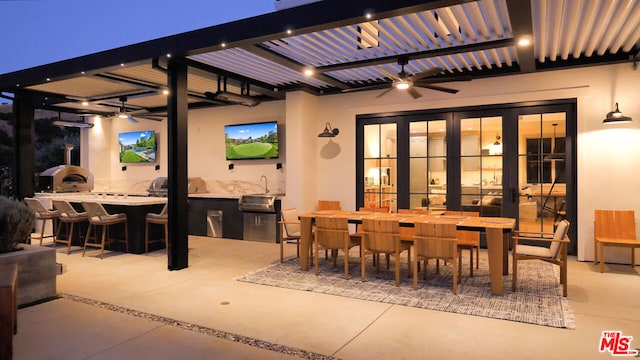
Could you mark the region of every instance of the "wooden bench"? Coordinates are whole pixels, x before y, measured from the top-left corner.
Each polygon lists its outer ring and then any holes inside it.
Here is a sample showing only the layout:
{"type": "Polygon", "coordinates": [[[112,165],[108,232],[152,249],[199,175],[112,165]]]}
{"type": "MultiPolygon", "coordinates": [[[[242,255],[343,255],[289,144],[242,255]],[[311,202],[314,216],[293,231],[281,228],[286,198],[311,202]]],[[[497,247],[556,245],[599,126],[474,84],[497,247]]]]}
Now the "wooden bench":
{"type": "Polygon", "coordinates": [[[635,267],[635,249],[640,247],[640,242],[636,237],[636,228],[635,215],[633,210],[595,210],[594,231],[594,264],[597,264],[599,255],[600,267],[600,272],[604,272],[604,252],[605,246],[625,247],[630,248],[631,254],[631,266],[635,267]]]}
{"type": "Polygon", "coordinates": [[[18,275],[17,264],[0,265],[0,359],[11,359],[13,354],[13,335],[17,333],[17,281],[18,275]]]}

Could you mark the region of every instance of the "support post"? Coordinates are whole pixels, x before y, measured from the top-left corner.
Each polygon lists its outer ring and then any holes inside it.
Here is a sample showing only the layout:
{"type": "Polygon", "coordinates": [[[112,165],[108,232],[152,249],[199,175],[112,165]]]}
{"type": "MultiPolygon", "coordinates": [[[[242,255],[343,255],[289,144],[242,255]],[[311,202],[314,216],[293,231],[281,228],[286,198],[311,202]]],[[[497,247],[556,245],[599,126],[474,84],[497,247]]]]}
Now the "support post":
{"type": "Polygon", "coordinates": [[[181,62],[170,60],[168,64],[168,84],[170,93],[168,97],[168,117],[167,121],[168,131],[168,174],[169,184],[168,191],[169,245],[167,250],[168,254],[168,270],[180,270],[188,267],[188,218],[188,208],[187,127],[188,109],[187,94],[187,66],[181,62]]]}

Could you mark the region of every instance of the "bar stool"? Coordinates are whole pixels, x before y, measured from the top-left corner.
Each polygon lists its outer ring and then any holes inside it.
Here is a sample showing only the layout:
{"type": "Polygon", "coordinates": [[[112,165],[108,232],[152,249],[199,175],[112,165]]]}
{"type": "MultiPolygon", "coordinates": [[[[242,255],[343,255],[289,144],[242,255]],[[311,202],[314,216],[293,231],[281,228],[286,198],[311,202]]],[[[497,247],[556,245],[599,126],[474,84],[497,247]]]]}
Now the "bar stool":
{"type": "Polygon", "coordinates": [[[89,226],[85,238],[83,252],[83,257],[84,257],[87,247],[93,247],[101,249],[101,258],[104,259],[104,250],[105,246],[112,242],[124,242],[127,253],[128,251],[128,228],[127,217],[125,213],[109,214],[100,203],[92,202],[82,202],[82,206],[88,213],[89,226]],[[109,233],[110,225],[124,224],[124,240],[120,239],[114,239],[110,238],[109,233]],[[99,243],[97,238],[96,229],[97,226],[102,226],[101,240],[99,243]],[[94,242],[90,242],[92,230],[93,230],[93,238],[94,242]]]}
{"type": "Polygon", "coordinates": [[[34,212],[36,220],[42,220],[42,225],[39,237],[40,241],[40,246],[42,246],[42,242],[45,237],[53,237],[54,245],[55,246],[56,235],[53,231],[51,235],[44,236],[44,231],[47,220],[51,220],[51,225],[53,230],[55,227],[54,220],[59,218],[59,212],[55,210],[50,210],[45,208],[43,204],[37,199],[33,198],[23,198],[28,208],[34,212]]]}
{"type": "Polygon", "coordinates": [[[168,204],[165,204],[161,212],[159,213],[146,213],[145,234],[145,254],[148,254],[148,247],[149,243],[163,242],[164,240],[165,245],[165,249],[168,249],[168,204]],[[164,239],[149,240],[149,224],[155,224],[164,225],[164,239]]]}
{"type": "MultiPolygon", "coordinates": [[[[67,254],[69,254],[73,239],[74,229],[74,224],[88,221],[88,216],[87,212],[77,212],[69,202],[64,200],[52,200],[54,208],[60,212],[58,228],[57,227],[56,236],[54,239],[54,248],[57,243],[67,244],[67,254]],[[60,239],[60,232],[63,225],[66,227],[66,239],[60,239]]],[[[82,237],[82,236],[78,227],[79,236],[82,237]]]]}

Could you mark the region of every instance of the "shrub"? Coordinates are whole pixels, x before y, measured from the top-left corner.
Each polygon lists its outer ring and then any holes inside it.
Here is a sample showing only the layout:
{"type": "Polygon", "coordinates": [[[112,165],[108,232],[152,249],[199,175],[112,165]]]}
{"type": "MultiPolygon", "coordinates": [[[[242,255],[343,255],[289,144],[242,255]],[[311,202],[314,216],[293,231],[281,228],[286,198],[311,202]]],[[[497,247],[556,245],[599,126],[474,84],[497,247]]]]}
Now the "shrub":
{"type": "Polygon", "coordinates": [[[18,244],[25,242],[32,232],[35,225],[35,214],[22,202],[12,200],[0,195],[0,253],[10,252],[18,249],[18,244]]]}

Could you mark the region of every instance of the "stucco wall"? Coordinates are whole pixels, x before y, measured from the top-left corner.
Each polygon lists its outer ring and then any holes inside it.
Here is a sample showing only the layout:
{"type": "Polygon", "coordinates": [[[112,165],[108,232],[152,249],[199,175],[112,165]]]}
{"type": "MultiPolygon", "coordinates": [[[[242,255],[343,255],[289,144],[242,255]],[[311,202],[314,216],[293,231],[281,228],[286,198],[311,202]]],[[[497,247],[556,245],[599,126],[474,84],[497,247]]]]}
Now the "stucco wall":
{"type": "MultiPolygon", "coordinates": [[[[272,191],[287,192],[284,207],[293,206],[302,211],[312,211],[316,199],[339,199],[345,209],[355,209],[355,115],[410,110],[452,108],[467,106],[567,98],[576,98],[578,102],[578,256],[580,260],[592,260],[593,250],[593,209],[635,209],[640,214],[640,192],[635,189],[640,181],[640,171],[636,165],[640,162],[640,104],[637,100],[640,71],[632,71],[631,63],[474,80],[470,82],[446,84],[461,90],[456,96],[420,88],[423,97],[416,100],[404,93],[392,92],[381,98],[375,98],[381,90],[315,97],[306,93],[288,93],[285,101],[264,103],[254,108],[235,106],[213,109],[194,110],[189,113],[189,176],[202,176],[206,181],[241,182],[253,184],[259,189],[261,175],[268,175],[272,191]],[[278,160],[235,162],[234,171],[227,170],[228,162],[224,158],[224,124],[275,120],[284,125],[285,131],[280,131],[284,155],[278,160]],[[612,110],[615,102],[619,102],[622,112],[636,119],[632,124],[607,126],[601,124],[605,114],[612,110]],[[333,139],[317,138],[327,121],[341,133],[333,139]],[[276,170],[275,162],[283,162],[283,169],[276,170]]],[[[126,172],[120,171],[115,144],[108,145],[108,140],[90,135],[91,151],[89,165],[97,178],[110,177],[112,183],[133,182],[166,175],[166,123],[148,122],[134,126],[125,121],[112,124],[109,136],[113,141],[121,131],[153,129],[159,133],[159,172],[151,166],[129,166],[126,172]],[[109,172],[101,170],[106,155],[99,151],[109,151],[109,172]]],[[[612,249],[607,254],[607,261],[628,262],[628,250],[612,249]]]]}

